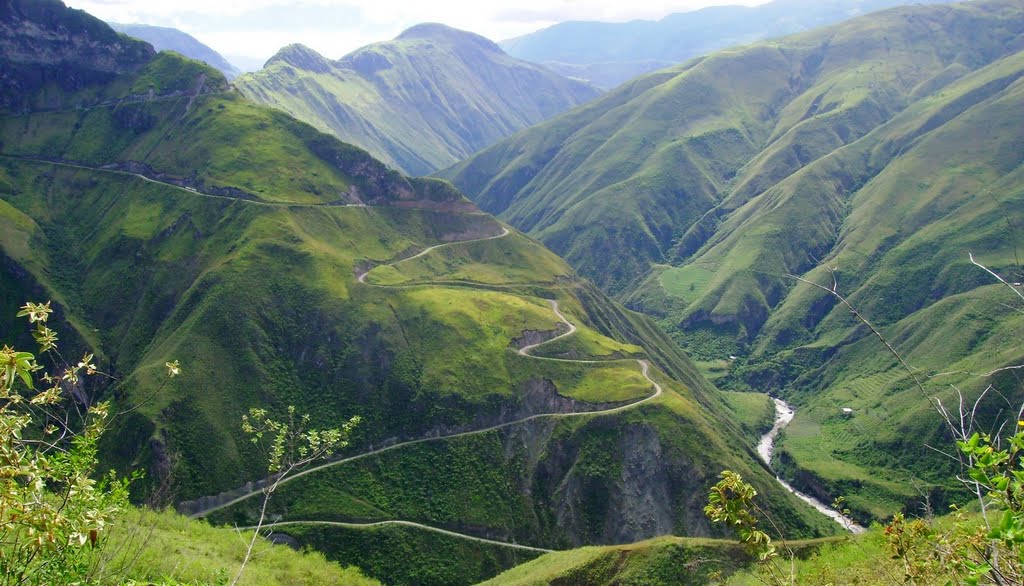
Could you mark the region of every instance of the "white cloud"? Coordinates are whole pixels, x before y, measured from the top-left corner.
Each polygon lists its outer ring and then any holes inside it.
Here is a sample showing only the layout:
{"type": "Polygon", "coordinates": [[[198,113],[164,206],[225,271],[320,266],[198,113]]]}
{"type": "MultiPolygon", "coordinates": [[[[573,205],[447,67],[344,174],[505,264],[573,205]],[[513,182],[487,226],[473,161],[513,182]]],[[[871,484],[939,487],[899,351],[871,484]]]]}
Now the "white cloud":
{"type": "Polygon", "coordinates": [[[141,23],[178,28],[194,36],[223,54],[250,56],[265,59],[287,44],[300,42],[331,58],[337,58],[362,45],[392,38],[408,27],[421,22],[439,22],[480,34],[497,41],[531,32],[564,20],[591,20],[622,21],[640,18],[659,18],[669,13],[690,10],[713,4],[758,4],[767,0],[566,0],[430,0],[280,0],[64,0],[74,7],[83,9],[104,20],[129,23],[141,23]]]}

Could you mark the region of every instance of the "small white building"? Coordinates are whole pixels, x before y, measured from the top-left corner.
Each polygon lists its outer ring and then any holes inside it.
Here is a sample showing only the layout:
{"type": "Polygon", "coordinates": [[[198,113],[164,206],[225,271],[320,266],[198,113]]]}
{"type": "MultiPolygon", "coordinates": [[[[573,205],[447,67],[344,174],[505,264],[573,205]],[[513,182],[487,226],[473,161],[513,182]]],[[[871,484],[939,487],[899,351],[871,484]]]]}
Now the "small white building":
{"type": "Polygon", "coordinates": [[[851,408],[847,407],[843,407],[841,410],[842,414],[846,417],[852,417],[854,412],[855,411],[851,408]]]}

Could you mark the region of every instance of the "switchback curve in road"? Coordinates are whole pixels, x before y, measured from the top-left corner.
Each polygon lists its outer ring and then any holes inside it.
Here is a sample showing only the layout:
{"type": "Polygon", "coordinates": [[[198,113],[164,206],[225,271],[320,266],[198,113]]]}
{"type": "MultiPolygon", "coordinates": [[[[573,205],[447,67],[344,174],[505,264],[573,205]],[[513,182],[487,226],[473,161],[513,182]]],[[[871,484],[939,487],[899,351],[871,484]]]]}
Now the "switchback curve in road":
{"type": "MultiPolygon", "coordinates": [[[[537,414],[484,428],[443,435],[430,436],[398,443],[328,462],[302,470],[282,480],[277,486],[293,481],[306,475],[412,445],[483,434],[540,419],[557,419],[611,415],[635,408],[658,398],[663,394],[663,387],[650,376],[650,363],[644,359],[636,359],[642,374],[653,386],[654,392],[648,396],[624,405],[591,411],[537,414]]],[[[292,525],[322,525],[352,528],[363,528],[387,525],[398,525],[418,528],[474,541],[532,551],[546,553],[553,550],[482,538],[405,520],[391,520],[363,523],[328,521],[313,521],[292,520],[262,525],[264,529],[292,525]]],[[[577,327],[561,313],[557,300],[549,300],[551,308],[557,318],[566,327],[566,331],[544,341],[526,346],[518,350],[518,354],[538,359],[587,364],[606,362],[599,360],[576,360],[533,356],[531,352],[542,345],[551,343],[571,335],[577,331],[577,327]]],[[[200,518],[263,493],[263,488],[255,488],[250,491],[223,503],[209,507],[189,515],[189,518],[200,518]]],[[[510,234],[509,228],[503,227],[502,233],[494,236],[440,244],[428,247],[416,254],[387,264],[393,265],[420,257],[441,247],[502,238],[510,234]]],[[[356,278],[359,283],[380,287],[384,286],[365,283],[365,278],[372,268],[356,274],[356,278]]]]}
{"type": "Polygon", "coordinates": [[[448,246],[496,239],[501,238],[510,234],[510,230],[503,226],[500,234],[493,236],[476,239],[449,242],[431,246],[424,249],[415,255],[391,262],[369,268],[357,274],[357,281],[362,284],[366,284],[378,287],[386,287],[387,285],[368,284],[365,280],[369,272],[378,266],[392,266],[421,257],[430,252],[436,249],[448,246]]]}

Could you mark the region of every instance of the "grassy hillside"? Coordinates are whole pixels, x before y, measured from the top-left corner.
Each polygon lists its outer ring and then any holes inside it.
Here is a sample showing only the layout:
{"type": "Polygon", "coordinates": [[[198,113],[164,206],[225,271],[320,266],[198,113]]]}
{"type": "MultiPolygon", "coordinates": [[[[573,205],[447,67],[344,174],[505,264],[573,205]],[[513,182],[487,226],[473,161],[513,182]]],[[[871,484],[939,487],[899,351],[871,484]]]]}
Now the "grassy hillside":
{"type": "Polygon", "coordinates": [[[526,35],[500,42],[501,47],[512,56],[541,63],[560,73],[586,80],[602,88],[612,88],[636,76],[724,48],[813,29],[877,10],[901,4],[898,0],[778,0],[755,6],[715,6],[668,15],[656,21],[638,19],[625,22],[566,21],[526,35]]]}
{"type": "MultiPolygon", "coordinates": [[[[702,585],[712,583],[744,583],[755,576],[744,569],[754,565],[755,559],[739,543],[720,540],[667,537],[621,546],[586,547],[563,552],[551,553],[507,571],[484,583],[487,586],[534,586],[564,584],[583,584],[595,586],[616,585],[626,586],[654,584],[702,585]]],[[[799,558],[814,558],[818,549],[831,547],[829,540],[789,541],[787,545],[799,558]]]]}
{"type": "Polygon", "coordinates": [[[517,131],[596,97],[597,91],[585,83],[564,78],[542,67],[509,57],[493,43],[477,35],[436,24],[422,24],[409,29],[391,41],[372,44],[332,62],[300,44],[285,47],[258,72],[242,76],[234,83],[247,98],[282,110],[322,130],[364,148],[383,161],[409,174],[422,175],[441,169],[517,131]]]}
{"type": "MultiPolygon", "coordinates": [[[[147,584],[223,584],[235,577],[244,554],[244,544],[235,528],[213,527],[202,521],[193,521],[171,512],[157,512],[141,509],[130,509],[119,515],[115,524],[109,528],[104,546],[96,553],[97,583],[108,584],[142,583],[147,584]]],[[[343,568],[317,552],[298,552],[287,546],[264,542],[257,545],[257,552],[247,565],[238,583],[244,585],[298,585],[379,586],[380,582],[365,576],[356,568],[343,568]]],[[[248,539],[249,535],[243,531],[242,537],[248,539]]]]}
{"type": "MultiPolygon", "coordinates": [[[[633,541],[664,533],[718,535],[701,513],[705,493],[723,467],[739,470],[770,498],[770,509],[787,535],[814,537],[837,528],[783,491],[760,464],[721,395],[651,321],[617,305],[537,243],[482,213],[446,182],[404,177],[367,155],[277,111],[244,101],[212,67],[163,52],[63,92],[43,86],[0,115],[1,300],[19,305],[28,296],[57,302],[63,339],[96,351],[114,381],[82,392],[115,400],[123,413],[106,435],[102,458],[111,468],[145,470],[138,497],[162,485],[182,508],[261,479],[266,463],[241,431],[240,416],[256,405],[279,415],[291,404],[321,428],[361,415],[348,456],[409,440],[430,439],[316,471],[283,486],[273,503],[275,517],[285,520],[408,520],[497,541],[488,545],[461,537],[387,529],[348,541],[302,526],[286,533],[387,583],[466,583],[485,579],[522,560],[503,543],[507,540],[562,546],[633,541]],[[183,372],[164,388],[158,385],[166,360],[180,360],[183,372]],[[529,355],[518,351],[569,329],[577,331],[529,355]],[[447,551],[424,562],[402,551],[447,551]],[[625,403],[654,396],[657,387],[663,394],[633,408],[625,403]]],[[[51,13],[22,13],[12,36],[48,29],[64,7],[54,1],[51,13]]],[[[251,524],[251,499],[218,513],[225,519],[251,524]]],[[[110,29],[89,20],[103,34],[93,39],[85,27],[69,38],[99,46],[110,29]]],[[[71,64],[31,61],[44,77],[71,64]]],[[[0,338],[10,333],[5,309],[0,338]]]]}
{"type": "MultiPolygon", "coordinates": [[[[547,554],[502,573],[483,584],[487,586],[540,586],[570,584],[637,586],[651,584],[720,584],[734,586],[751,586],[768,583],[889,585],[905,580],[924,585],[961,583],[966,576],[964,566],[952,567],[958,560],[951,543],[961,546],[967,535],[987,533],[979,513],[959,513],[955,515],[920,518],[908,517],[900,533],[876,524],[862,534],[837,538],[776,543],[779,553],[774,577],[737,543],[718,540],[683,538],[660,538],[623,546],[587,547],[547,554]],[[893,554],[902,545],[906,558],[893,554]],[[942,540],[945,549],[934,547],[942,540]]],[[[983,575],[982,583],[991,576],[983,575]]]]}
{"type": "MultiPolygon", "coordinates": [[[[824,497],[843,493],[864,520],[912,506],[925,494],[936,503],[950,498],[951,463],[922,446],[949,444],[929,397],[956,402],[954,388],[972,397],[992,383],[1012,401],[1022,388],[1010,371],[986,374],[1024,359],[1013,339],[1019,323],[1014,294],[968,260],[968,252],[1012,282],[1020,281],[1015,251],[1021,244],[1021,132],[1024,14],[1018,2],[997,1],[893,9],[822,30],[722,52],[640,78],[583,107],[509,139],[443,173],[484,207],[541,240],[629,306],[652,313],[722,386],[780,392],[797,405],[797,414],[777,453],[780,465],[799,487],[824,497]],[[793,276],[833,286],[879,328],[918,373],[924,393],[879,341],[827,292],[799,283],[793,276]],[[842,417],[841,407],[854,409],[854,417],[842,417]]],[[[1002,407],[993,403],[983,407],[992,416],[1002,407]]]]}

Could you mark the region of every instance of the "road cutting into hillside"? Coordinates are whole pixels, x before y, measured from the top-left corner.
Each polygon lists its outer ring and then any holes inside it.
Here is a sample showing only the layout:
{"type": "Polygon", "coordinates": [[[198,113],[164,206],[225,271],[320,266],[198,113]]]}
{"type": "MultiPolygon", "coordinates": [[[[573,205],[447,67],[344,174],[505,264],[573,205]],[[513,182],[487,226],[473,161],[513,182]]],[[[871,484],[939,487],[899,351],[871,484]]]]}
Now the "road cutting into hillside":
{"type": "MultiPolygon", "coordinates": [[[[555,419],[575,417],[611,415],[634,408],[658,398],[663,392],[662,386],[650,377],[650,365],[648,361],[637,359],[642,374],[653,386],[654,392],[645,398],[623,405],[599,410],[565,413],[542,413],[484,428],[443,435],[431,436],[405,441],[374,449],[344,458],[330,461],[298,472],[284,479],[279,485],[288,483],[304,476],[326,469],[342,465],[401,448],[423,443],[433,442],[483,434],[539,419],[551,418],[555,419]]],[[[262,487],[257,487],[228,501],[202,509],[189,515],[192,518],[202,517],[221,509],[226,508],[262,493],[262,487]]],[[[539,359],[575,362],[587,364],[600,363],[605,361],[593,361],[558,359],[530,356],[539,359]]],[[[531,349],[543,344],[552,342],[564,336],[564,334],[531,347],[531,349]]],[[[552,306],[557,313],[557,302],[552,301],[552,306]]],[[[562,322],[572,328],[572,324],[566,320],[562,322]]]]}
{"type": "MultiPolygon", "coordinates": [[[[288,526],[330,526],[351,529],[365,529],[393,525],[408,527],[429,531],[449,536],[486,544],[540,553],[550,553],[557,550],[536,547],[509,542],[478,537],[410,521],[396,520],[387,520],[378,522],[364,523],[359,523],[328,521],[283,521],[264,524],[260,529],[270,529],[288,526]]],[[[245,530],[255,530],[256,526],[241,528],[245,530]]]]}
{"type": "MultiPolygon", "coordinates": [[[[374,266],[356,274],[357,281],[362,284],[367,284],[365,280],[367,275],[377,266],[392,266],[421,257],[436,249],[448,246],[498,239],[506,236],[512,233],[506,227],[502,227],[502,232],[498,235],[476,239],[449,242],[431,246],[424,249],[415,255],[392,262],[374,266]]],[[[384,285],[369,284],[370,285],[381,287],[388,287],[384,285]]]]}
{"type": "Polygon", "coordinates": [[[359,203],[332,204],[326,203],[309,204],[285,202],[275,202],[202,192],[192,188],[165,181],[158,180],[139,173],[117,169],[60,161],[13,155],[0,154],[0,158],[43,164],[53,165],[68,168],[133,177],[151,183],[175,189],[193,196],[242,202],[250,204],[272,207],[369,207],[365,204],[359,203]]]}
{"type": "MultiPolygon", "coordinates": [[[[484,428],[443,435],[430,436],[369,450],[359,454],[327,462],[298,472],[282,480],[278,486],[288,483],[304,476],[408,446],[483,434],[540,419],[561,419],[573,417],[592,417],[616,414],[655,400],[663,394],[663,387],[651,377],[649,360],[636,359],[643,377],[652,384],[653,392],[648,396],[624,405],[597,410],[565,413],[541,413],[484,428]]],[[[292,520],[263,525],[264,528],[303,524],[330,525],[349,528],[366,528],[387,525],[409,526],[488,544],[540,552],[548,552],[553,550],[488,539],[403,520],[389,520],[363,523],[292,520]]],[[[534,356],[530,353],[541,346],[557,341],[577,332],[577,327],[562,314],[556,300],[549,300],[552,311],[566,331],[541,342],[526,346],[516,351],[519,355],[544,360],[590,364],[608,362],[601,360],[577,360],[534,356]]],[[[189,518],[199,518],[264,493],[264,488],[270,485],[273,479],[264,479],[241,494],[229,500],[200,508],[190,514],[189,518]]],[[[503,238],[512,232],[503,226],[502,233],[495,236],[440,244],[428,247],[412,256],[386,264],[390,266],[420,257],[441,247],[503,238]]],[[[356,278],[359,283],[380,287],[384,285],[365,284],[365,278],[372,268],[356,274],[356,278]]],[[[420,283],[427,286],[432,283],[420,283]]]]}

